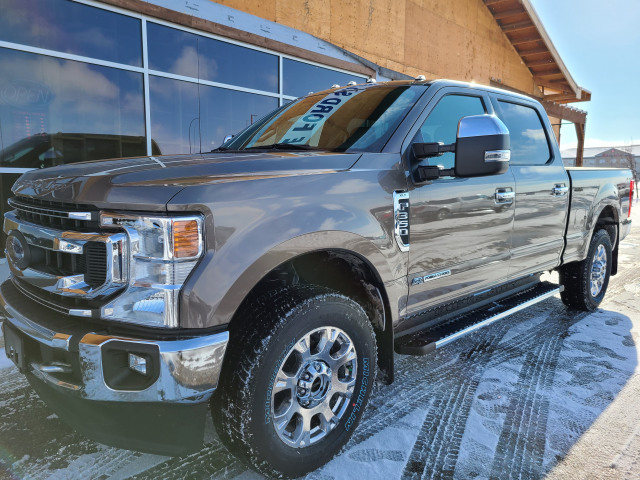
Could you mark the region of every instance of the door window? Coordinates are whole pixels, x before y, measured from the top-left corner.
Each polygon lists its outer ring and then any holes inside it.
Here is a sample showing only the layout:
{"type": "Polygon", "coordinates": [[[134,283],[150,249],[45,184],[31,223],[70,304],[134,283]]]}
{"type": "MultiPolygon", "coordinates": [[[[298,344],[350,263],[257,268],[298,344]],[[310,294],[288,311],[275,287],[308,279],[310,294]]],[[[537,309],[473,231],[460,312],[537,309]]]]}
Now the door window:
{"type": "MultiPolygon", "coordinates": [[[[412,141],[425,143],[440,142],[447,144],[456,143],[458,125],[461,119],[466,116],[481,115],[486,113],[483,101],[480,97],[461,95],[447,95],[440,100],[431,112],[412,141]]],[[[454,167],[455,159],[454,153],[450,152],[437,157],[427,158],[421,162],[426,165],[438,165],[448,169],[454,167]]]]}
{"type": "Polygon", "coordinates": [[[547,137],[540,118],[536,110],[530,107],[518,104],[503,101],[499,101],[502,119],[510,133],[510,137],[511,155],[510,164],[515,165],[544,165],[550,160],[550,152],[547,137]]]}

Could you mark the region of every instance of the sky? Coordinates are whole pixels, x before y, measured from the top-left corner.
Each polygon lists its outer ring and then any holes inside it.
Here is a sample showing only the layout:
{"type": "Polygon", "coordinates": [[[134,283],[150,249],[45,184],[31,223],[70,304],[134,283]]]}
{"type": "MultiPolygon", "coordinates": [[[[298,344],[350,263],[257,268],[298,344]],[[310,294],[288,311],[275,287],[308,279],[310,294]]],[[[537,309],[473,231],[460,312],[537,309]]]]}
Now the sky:
{"type": "MultiPolygon", "coordinates": [[[[530,0],[563,61],[577,84],[592,92],[592,101],[568,104],[587,111],[585,147],[640,144],[640,0],[530,0]]],[[[574,126],[570,124],[562,126],[560,145],[562,150],[573,147],[577,144],[574,126]]]]}

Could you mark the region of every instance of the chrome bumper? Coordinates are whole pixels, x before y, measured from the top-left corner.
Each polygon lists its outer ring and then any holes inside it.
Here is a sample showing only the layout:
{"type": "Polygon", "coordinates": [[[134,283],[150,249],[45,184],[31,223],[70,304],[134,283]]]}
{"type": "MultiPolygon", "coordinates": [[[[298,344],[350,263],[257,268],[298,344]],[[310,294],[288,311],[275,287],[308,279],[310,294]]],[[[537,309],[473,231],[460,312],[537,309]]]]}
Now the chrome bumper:
{"type": "Polygon", "coordinates": [[[11,305],[0,289],[0,305],[7,313],[6,323],[21,335],[37,343],[42,348],[49,349],[49,357],[78,357],[81,381],[69,381],[67,374],[71,366],[55,362],[37,362],[25,357],[25,370],[56,390],[80,398],[97,401],[122,402],[153,402],[191,404],[207,402],[216,389],[229,336],[227,332],[179,340],[158,341],[139,338],[117,337],[90,332],[74,333],[59,331],[44,326],[25,316],[16,305],[11,305]],[[157,379],[144,390],[124,390],[111,388],[105,378],[104,351],[116,342],[125,352],[129,345],[133,353],[141,346],[157,351],[158,365],[157,379]]]}

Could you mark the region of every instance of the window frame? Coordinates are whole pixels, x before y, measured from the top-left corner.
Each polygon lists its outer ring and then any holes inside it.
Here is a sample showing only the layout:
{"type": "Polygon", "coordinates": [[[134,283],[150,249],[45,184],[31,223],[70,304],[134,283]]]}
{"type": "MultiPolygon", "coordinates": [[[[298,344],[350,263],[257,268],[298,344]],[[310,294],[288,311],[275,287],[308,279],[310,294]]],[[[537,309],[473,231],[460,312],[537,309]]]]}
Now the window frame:
{"type": "Polygon", "coordinates": [[[545,112],[543,116],[540,111],[541,106],[536,102],[532,102],[530,103],[520,98],[512,97],[504,95],[493,95],[491,101],[495,103],[494,108],[499,119],[504,122],[504,115],[500,105],[500,103],[507,103],[532,109],[536,114],[544,132],[546,140],[549,157],[545,163],[510,163],[510,166],[541,167],[551,165],[555,162],[556,156],[555,150],[551,141],[549,127],[545,121],[548,117],[545,112]]]}

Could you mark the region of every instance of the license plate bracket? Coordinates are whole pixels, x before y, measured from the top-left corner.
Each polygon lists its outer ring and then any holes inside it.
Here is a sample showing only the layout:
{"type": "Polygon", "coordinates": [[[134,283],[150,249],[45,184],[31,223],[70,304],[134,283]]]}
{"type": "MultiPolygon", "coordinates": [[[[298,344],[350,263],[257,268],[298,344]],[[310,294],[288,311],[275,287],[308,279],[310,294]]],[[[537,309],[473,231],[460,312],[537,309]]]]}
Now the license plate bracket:
{"type": "Polygon", "coordinates": [[[12,360],[13,362],[21,372],[25,370],[24,347],[24,341],[18,333],[14,331],[14,329],[5,325],[4,332],[5,352],[8,358],[12,360]]]}

